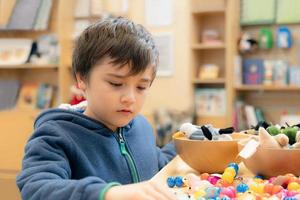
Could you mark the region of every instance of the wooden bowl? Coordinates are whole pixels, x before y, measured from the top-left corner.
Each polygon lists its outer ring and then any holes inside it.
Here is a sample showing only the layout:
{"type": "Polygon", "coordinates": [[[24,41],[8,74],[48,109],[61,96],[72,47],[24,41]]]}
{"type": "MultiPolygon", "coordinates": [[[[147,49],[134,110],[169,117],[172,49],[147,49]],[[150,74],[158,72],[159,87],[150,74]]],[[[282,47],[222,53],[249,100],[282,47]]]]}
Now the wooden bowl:
{"type": "Polygon", "coordinates": [[[186,138],[181,132],[177,132],[173,136],[174,141],[176,150],[179,156],[191,167],[201,173],[207,172],[208,173],[222,173],[229,163],[234,162],[239,164],[240,160],[237,156],[238,154],[238,140],[250,137],[247,134],[233,133],[232,136],[234,140],[230,141],[218,141],[212,140],[214,141],[204,140],[191,140],[186,138]]]}
{"type": "MultiPolygon", "coordinates": [[[[268,148],[258,147],[256,152],[248,159],[241,158],[247,168],[254,174],[259,174],[264,176],[267,178],[280,175],[284,175],[290,173],[300,177],[300,149],[280,149],[268,148]]],[[[241,151],[245,144],[239,141],[238,146],[239,151],[241,151]]]]}

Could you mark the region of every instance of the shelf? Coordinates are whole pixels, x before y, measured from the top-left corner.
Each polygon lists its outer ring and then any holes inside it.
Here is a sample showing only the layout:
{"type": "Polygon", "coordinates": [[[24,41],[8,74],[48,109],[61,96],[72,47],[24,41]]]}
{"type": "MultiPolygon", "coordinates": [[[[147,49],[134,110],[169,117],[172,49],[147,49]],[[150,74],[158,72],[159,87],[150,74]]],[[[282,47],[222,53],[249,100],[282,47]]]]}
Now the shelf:
{"type": "Polygon", "coordinates": [[[191,81],[195,84],[225,84],[225,79],[223,78],[219,78],[215,79],[209,79],[205,80],[201,79],[194,79],[191,81]]]}
{"type": "Polygon", "coordinates": [[[0,29],[0,34],[3,33],[40,33],[40,34],[49,32],[49,30],[47,29],[43,30],[39,30],[29,29],[27,30],[23,29],[25,30],[19,29],[0,29]]]}
{"type": "Polygon", "coordinates": [[[225,11],[225,9],[224,8],[216,7],[217,8],[204,9],[206,10],[202,9],[194,9],[192,10],[192,14],[198,15],[207,14],[211,14],[224,13],[225,11]]]}
{"type": "Polygon", "coordinates": [[[94,15],[92,16],[86,16],[78,17],[74,17],[74,20],[88,20],[95,21],[99,20],[103,18],[103,16],[99,15],[94,15]]]}
{"type": "Polygon", "coordinates": [[[225,48],[225,44],[224,43],[216,44],[210,44],[198,43],[196,44],[192,44],[192,49],[197,50],[213,49],[223,49],[225,48]]]}
{"type": "Polygon", "coordinates": [[[0,69],[57,69],[58,67],[58,65],[52,64],[38,65],[40,64],[23,64],[21,65],[0,65],[0,69]]]}
{"type": "Polygon", "coordinates": [[[235,86],[235,89],[238,91],[300,91],[300,86],[273,86],[257,85],[243,85],[239,86],[235,86]]]}

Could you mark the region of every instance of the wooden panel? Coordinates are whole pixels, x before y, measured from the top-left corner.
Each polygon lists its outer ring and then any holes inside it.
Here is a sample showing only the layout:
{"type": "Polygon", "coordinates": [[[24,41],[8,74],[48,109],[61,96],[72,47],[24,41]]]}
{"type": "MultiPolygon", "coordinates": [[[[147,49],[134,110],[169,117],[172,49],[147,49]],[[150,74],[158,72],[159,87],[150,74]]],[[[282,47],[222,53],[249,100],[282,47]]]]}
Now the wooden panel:
{"type": "Polygon", "coordinates": [[[32,133],[33,129],[33,124],[34,120],[39,112],[40,111],[32,111],[28,110],[24,111],[20,110],[13,110],[9,111],[4,111],[0,112],[0,121],[2,122],[0,126],[1,133],[0,136],[0,170],[17,171],[21,169],[21,161],[23,157],[25,144],[32,133]]]}
{"type": "Polygon", "coordinates": [[[60,62],[59,77],[59,83],[60,89],[59,96],[60,102],[65,103],[63,102],[68,102],[70,98],[70,86],[72,82],[72,75],[70,72],[71,61],[73,46],[72,36],[74,28],[73,12],[74,8],[74,0],[62,0],[64,1],[59,1],[58,24],[57,25],[58,29],[59,41],[61,49],[65,49],[61,52],[60,62]]]}
{"type": "Polygon", "coordinates": [[[225,10],[225,0],[209,0],[209,4],[207,0],[192,0],[191,3],[192,8],[190,9],[194,12],[212,12],[221,10],[225,10]]]}
{"type": "Polygon", "coordinates": [[[11,176],[13,177],[7,178],[2,178],[2,174],[0,172],[0,187],[1,199],[8,200],[21,200],[20,192],[19,191],[16,185],[16,181],[15,177],[16,175],[11,176]]]}
{"type": "Polygon", "coordinates": [[[218,127],[222,128],[228,126],[227,121],[227,120],[226,116],[222,117],[216,117],[218,116],[214,117],[213,116],[211,117],[202,116],[204,117],[199,116],[201,117],[197,117],[197,125],[199,125],[212,124],[214,127],[218,127]]]}

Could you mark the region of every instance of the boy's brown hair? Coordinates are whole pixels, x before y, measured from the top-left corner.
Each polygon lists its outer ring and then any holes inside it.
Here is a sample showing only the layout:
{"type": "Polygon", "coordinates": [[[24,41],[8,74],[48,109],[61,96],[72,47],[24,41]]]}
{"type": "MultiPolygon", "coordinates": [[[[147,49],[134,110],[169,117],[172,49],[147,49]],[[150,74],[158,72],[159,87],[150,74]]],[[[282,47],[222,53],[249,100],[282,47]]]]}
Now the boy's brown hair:
{"type": "Polygon", "coordinates": [[[122,17],[111,18],[100,21],[90,26],[84,30],[77,40],[74,48],[72,60],[72,67],[75,78],[78,73],[83,79],[88,80],[91,69],[97,64],[102,62],[104,58],[108,57],[112,58],[112,63],[122,67],[127,64],[129,64],[130,70],[128,75],[135,75],[145,71],[146,67],[152,64],[154,71],[153,78],[155,77],[158,60],[158,51],[154,43],[154,41],[150,33],[142,26],[122,17]]]}

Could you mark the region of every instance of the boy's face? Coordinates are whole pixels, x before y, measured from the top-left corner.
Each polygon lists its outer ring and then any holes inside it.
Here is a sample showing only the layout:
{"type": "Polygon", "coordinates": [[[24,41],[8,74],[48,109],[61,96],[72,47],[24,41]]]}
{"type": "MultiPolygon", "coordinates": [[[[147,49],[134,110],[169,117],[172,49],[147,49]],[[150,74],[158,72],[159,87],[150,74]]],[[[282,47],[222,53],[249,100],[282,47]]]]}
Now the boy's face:
{"type": "Polygon", "coordinates": [[[94,66],[90,73],[89,79],[88,81],[84,81],[77,76],[79,79],[79,87],[84,90],[88,104],[84,114],[101,122],[109,128],[114,131],[119,127],[127,125],[140,111],[143,105],[153,78],[153,67],[148,67],[145,71],[140,74],[128,76],[129,69],[128,64],[121,68],[109,62],[112,60],[108,58],[101,63],[94,66]]]}

